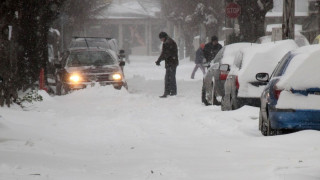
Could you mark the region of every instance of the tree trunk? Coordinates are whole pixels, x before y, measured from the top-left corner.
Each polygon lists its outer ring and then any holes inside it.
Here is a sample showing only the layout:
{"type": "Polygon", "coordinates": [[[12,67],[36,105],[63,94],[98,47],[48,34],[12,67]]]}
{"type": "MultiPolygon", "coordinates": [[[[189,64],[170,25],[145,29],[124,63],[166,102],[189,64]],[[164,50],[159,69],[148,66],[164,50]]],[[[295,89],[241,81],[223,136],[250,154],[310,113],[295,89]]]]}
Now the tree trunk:
{"type": "Polygon", "coordinates": [[[294,39],[295,29],[294,25],[295,23],[295,1],[293,0],[284,0],[283,3],[283,16],[282,33],[282,39],[294,39]]]}
{"type": "Polygon", "coordinates": [[[265,35],[265,31],[264,27],[265,21],[265,16],[267,12],[273,8],[273,0],[260,0],[261,4],[260,5],[257,1],[245,0],[238,0],[237,2],[241,7],[241,14],[238,19],[239,20],[240,30],[240,41],[253,42],[254,42],[260,37],[265,35]]]}

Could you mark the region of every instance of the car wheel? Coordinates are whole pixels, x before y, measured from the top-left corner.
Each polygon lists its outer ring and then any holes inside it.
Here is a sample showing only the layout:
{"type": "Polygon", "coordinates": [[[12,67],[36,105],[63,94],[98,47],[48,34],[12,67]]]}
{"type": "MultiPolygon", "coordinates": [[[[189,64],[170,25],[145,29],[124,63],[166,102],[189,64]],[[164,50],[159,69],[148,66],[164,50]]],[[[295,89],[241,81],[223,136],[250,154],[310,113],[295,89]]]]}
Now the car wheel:
{"type": "Polygon", "coordinates": [[[239,109],[239,105],[238,98],[237,97],[233,97],[232,99],[231,97],[231,103],[230,101],[231,105],[231,110],[234,110],[239,109]]]}
{"type": "Polygon", "coordinates": [[[207,100],[206,97],[206,90],[204,86],[204,84],[202,88],[202,94],[201,96],[202,104],[203,102],[206,106],[211,105],[207,100]]]}
{"type": "Polygon", "coordinates": [[[230,102],[231,106],[231,110],[235,110],[241,108],[242,106],[242,104],[240,100],[238,99],[237,94],[236,92],[233,92],[233,96],[232,94],[230,102]]]}
{"type": "Polygon", "coordinates": [[[64,83],[62,83],[60,90],[61,94],[59,95],[65,95],[69,93],[69,87],[64,83]]]}
{"type": "Polygon", "coordinates": [[[222,97],[221,104],[221,110],[224,111],[228,111],[232,110],[231,99],[231,95],[226,95],[222,97]]]}
{"type": "Polygon", "coordinates": [[[120,90],[122,89],[122,85],[120,86],[114,86],[115,89],[120,90]]]}
{"type": "Polygon", "coordinates": [[[218,101],[216,96],[216,92],[214,84],[212,82],[211,96],[211,104],[214,105],[221,105],[221,102],[218,101]]]}
{"type": "Polygon", "coordinates": [[[280,134],[280,131],[277,131],[271,128],[271,123],[269,119],[269,116],[267,120],[263,118],[261,111],[260,112],[259,121],[261,117],[261,131],[262,135],[267,136],[272,136],[278,134],[280,134]]]}

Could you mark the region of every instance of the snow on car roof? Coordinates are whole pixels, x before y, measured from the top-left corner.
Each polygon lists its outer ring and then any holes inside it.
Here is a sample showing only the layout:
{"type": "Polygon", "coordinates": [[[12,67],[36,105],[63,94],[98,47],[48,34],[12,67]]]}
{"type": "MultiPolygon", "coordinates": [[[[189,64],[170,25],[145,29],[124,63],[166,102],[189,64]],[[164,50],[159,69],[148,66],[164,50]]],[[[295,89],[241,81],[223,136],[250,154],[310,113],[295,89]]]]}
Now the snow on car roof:
{"type": "Polygon", "coordinates": [[[243,54],[242,67],[239,72],[239,81],[249,82],[253,82],[256,81],[256,77],[255,79],[257,73],[263,72],[271,74],[275,67],[285,54],[286,54],[290,51],[298,48],[297,44],[292,40],[283,40],[285,41],[280,41],[262,44],[244,49],[242,50],[243,54]]]}
{"type": "Polygon", "coordinates": [[[227,64],[232,65],[234,61],[235,57],[240,49],[256,45],[257,44],[251,43],[234,43],[236,44],[232,44],[225,46],[225,48],[223,58],[221,61],[221,64],[227,64]]]}
{"type": "Polygon", "coordinates": [[[320,45],[312,45],[301,48],[297,49],[298,50],[291,52],[294,56],[277,85],[280,89],[281,88],[288,90],[292,89],[301,90],[309,88],[320,88],[320,73],[319,69],[320,65],[320,45]]]}

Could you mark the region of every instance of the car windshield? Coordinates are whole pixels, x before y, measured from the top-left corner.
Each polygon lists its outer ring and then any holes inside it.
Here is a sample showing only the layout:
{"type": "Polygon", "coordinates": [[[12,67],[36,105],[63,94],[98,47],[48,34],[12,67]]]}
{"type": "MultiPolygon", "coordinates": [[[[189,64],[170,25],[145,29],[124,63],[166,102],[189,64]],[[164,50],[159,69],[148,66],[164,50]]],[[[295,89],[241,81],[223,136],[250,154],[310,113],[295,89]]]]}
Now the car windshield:
{"type": "Polygon", "coordinates": [[[108,49],[108,45],[106,40],[98,40],[88,39],[86,40],[82,39],[84,40],[79,40],[72,42],[73,43],[69,46],[72,48],[79,48],[83,47],[81,48],[93,47],[98,48],[98,47],[106,49],[108,49]]]}
{"type": "Polygon", "coordinates": [[[224,54],[225,47],[223,47],[217,54],[213,61],[211,62],[216,63],[220,63],[222,58],[223,58],[223,54],[224,54]]]}
{"type": "Polygon", "coordinates": [[[88,66],[97,66],[112,65],[116,63],[115,59],[108,53],[104,51],[82,51],[78,52],[71,52],[67,60],[67,66],[71,67],[88,66]]]}

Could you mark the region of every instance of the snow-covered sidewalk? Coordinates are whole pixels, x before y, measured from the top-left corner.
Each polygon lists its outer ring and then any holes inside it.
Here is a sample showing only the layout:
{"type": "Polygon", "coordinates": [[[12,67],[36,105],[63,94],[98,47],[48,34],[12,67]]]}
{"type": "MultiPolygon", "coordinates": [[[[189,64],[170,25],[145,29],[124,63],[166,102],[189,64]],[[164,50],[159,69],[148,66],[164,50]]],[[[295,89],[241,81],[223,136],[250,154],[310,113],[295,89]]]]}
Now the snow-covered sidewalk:
{"type": "Polygon", "coordinates": [[[65,96],[51,97],[42,92],[44,101],[29,106],[23,110],[17,107],[0,109],[0,180],[40,180],[44,179],[55,180],[153,180],[157,179],[170,180],[195,180],[225,180],[229,179],[264,180],[281,180],[285,179],[296,180],[309,180],[320,179],[320,131],[304,131],[287,135],[271,137],[263,137],[258,130],[258,117],[259,109],[246,106],[236,111],[228,112],[220,112],[220,107],[214,106],[205,107],[201,102],[202,72],[197,72],[195,81],[190,79],[191,74],[194,64],[186,60],[181,61],[177,71],[178,91],[178,96],[165,99],[157,98],[163,93],[164,63],[161,68],[155,66],[156,57],[133,57],[130,64],[125,67],[125,73],[129,86],[129,92],[124,89],[120,91],[115,90],[111,87],[94,87],[74,92],[65,96]]]}

